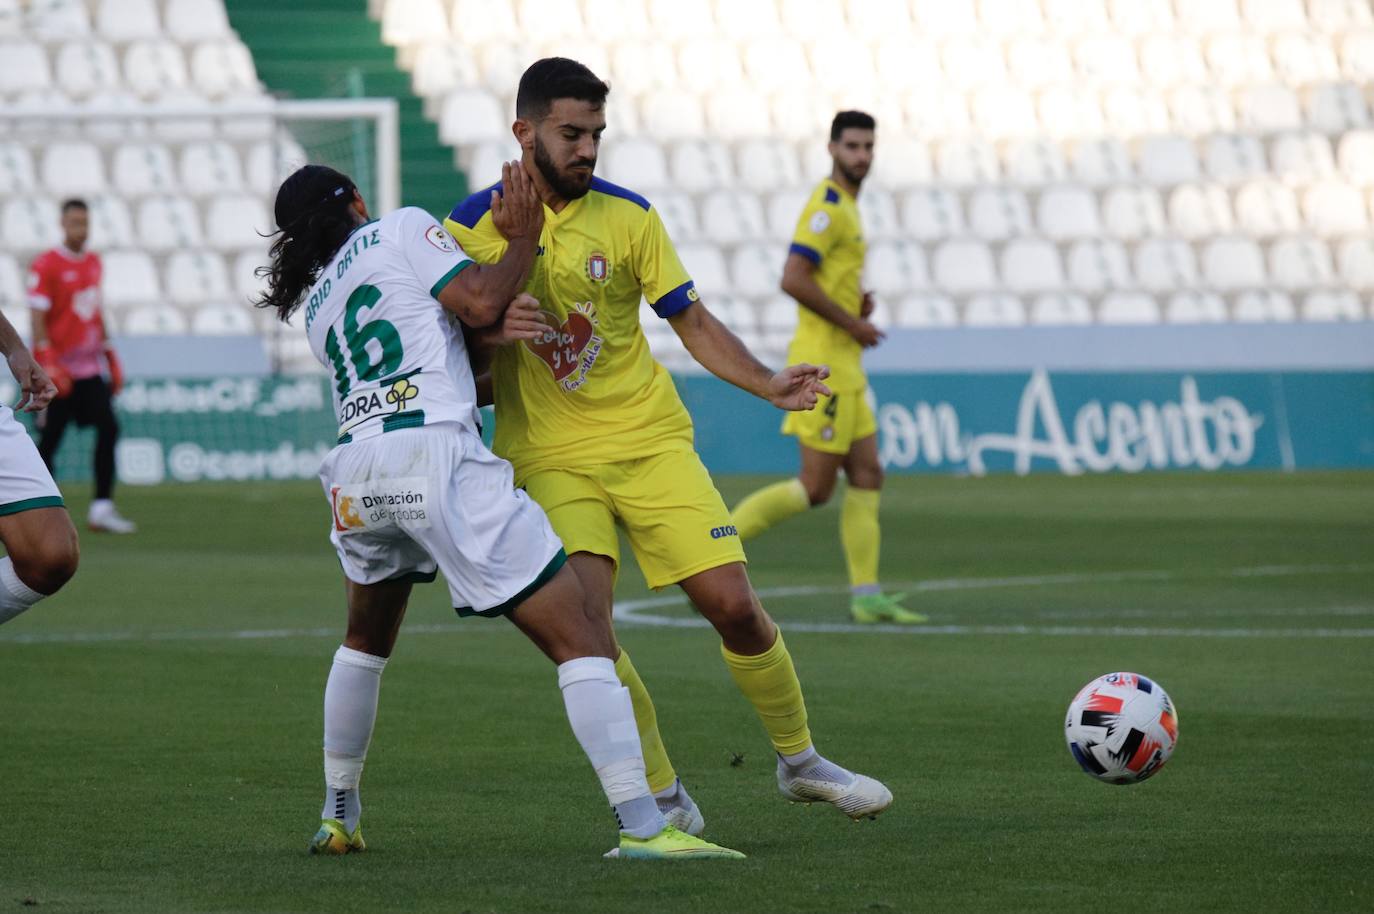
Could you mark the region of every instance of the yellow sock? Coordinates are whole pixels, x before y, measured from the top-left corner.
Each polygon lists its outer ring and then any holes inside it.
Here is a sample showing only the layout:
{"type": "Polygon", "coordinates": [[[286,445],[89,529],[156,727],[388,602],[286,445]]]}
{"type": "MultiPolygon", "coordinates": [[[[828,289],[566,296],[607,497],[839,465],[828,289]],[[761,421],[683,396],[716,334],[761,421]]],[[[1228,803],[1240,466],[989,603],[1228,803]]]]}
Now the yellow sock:
{"type": "Polygon", "coordinates": [[[765,487],[751,494],[738,504],[732,513],[732,524],[736,527],[741,539],[746,540],[758,535],[770,527],[810,507],[810,500],[804,487],[799,479],[794,478],[765,487]]]}
{"type": "Polygon", "coordinates": [[[878,584],[880,541],[880,530],[878,516],[880,494],[878,490],[847,487],[841,514],[841,538],[845,554],[852,588],[876,588],[878,584]]]}
{"type": "Polygon", "coordinates": [[[651,790],[657,792],[672,786],[677,776],[667,754],[657,725],[655,709],[649,694],[627,653],[622,649],[615,663],[615,671],[623,686],[629,691],[646,765],[646,777],[651,790]]]}
{"type": "Polygon", "coordinates": [[[724,660],[738,688],[753,705],[776,751],[785,755],[795,755],[811,747],[812,743],[802,691],[789,653],[779,630],[774,644],[763,654],[752,656],[735,654],[722,645],[721,649],[724,660]]]}

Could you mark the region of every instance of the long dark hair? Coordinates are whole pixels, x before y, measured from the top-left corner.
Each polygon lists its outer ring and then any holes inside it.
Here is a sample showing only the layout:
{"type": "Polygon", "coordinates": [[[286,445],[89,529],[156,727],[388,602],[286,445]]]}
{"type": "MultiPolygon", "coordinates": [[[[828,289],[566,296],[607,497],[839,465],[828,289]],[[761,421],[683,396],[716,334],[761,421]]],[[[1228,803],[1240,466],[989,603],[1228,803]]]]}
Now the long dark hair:
{"type": "Polygon", "coordinates": [[[271,262],[255,271],[256,275],[268,278],[268,289],[253,301],[257,307],[276,309],[280,320],[286,322],[299,306],[302,298],[356,226],[357,222],[350,208],[354,200],[355,185],[346,175],[323,165],[307,165],[298,169],[282,183],[275,200],[274,217],[279,230],[269,252],[271,262]]]}

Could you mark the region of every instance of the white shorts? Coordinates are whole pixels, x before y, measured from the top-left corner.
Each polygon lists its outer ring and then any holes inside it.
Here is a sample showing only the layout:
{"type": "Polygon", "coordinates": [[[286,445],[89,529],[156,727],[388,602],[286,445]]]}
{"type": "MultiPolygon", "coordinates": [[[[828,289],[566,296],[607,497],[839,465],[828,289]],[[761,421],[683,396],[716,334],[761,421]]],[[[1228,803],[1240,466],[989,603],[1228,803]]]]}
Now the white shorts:
{"type": "Polygon", "coordinates": [[[35,508],[64,506],[61,494],[28,433],[9,407],[0,405],[0,515],[8,515],[35,508]]]}
{"type": "Polygon", "coordinates": [[[444,422],[417,428],[400,429],[334,447],[321,466],[320,478],[331,505],[331,537],[346,578],[361,585],[404,579],[429,582],[442,570],[458,615],[498,616],[510,611],[552,578],[567,558],[542,509],[513,484],[512,466],[488,450],[475,432],[460,423],[444,422]]]}

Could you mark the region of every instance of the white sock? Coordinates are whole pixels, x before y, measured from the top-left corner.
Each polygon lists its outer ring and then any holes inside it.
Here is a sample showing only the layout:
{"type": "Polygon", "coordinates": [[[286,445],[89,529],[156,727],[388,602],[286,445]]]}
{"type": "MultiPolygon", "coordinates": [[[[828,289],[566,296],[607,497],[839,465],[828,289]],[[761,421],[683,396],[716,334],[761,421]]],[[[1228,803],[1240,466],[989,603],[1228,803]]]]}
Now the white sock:
{"type": "Polygon", "coordinates": [[[641,838],[648,838],[662,831],[666,823],[655,802],[645,777],[645,766],[629,692],[621,684],[610,658],[584,657],[558,665],[558,678],[570,724],[575,735],[596,771],[608,800],[614,808],[623,832],[641,838]]]}
{"type": "Polygon", "coordinates": [[[376,718],[381,675],[387,661],[382,658],[341,646],[336,652],[325,690],[324,709],[324,766],[327,791],[321,818],[339,819],[350,834],[357,828],[361,810],[358,788],[363,766],[376,718]]]}
{"type": "Polygon", "coordinates": [[[0,559],[0,625],[17,616],[46,596],[29,587],[20,579],[14,570],[11,558],[7,555],[0,559]]]}
{"type": "Polygon", "coordinates": [[[855,775],[851,772],[819,755],[812,746],[797,755],[779,756],[781,762],[793,776],[807,777],[847,785],[853,782],[855,775]]]}

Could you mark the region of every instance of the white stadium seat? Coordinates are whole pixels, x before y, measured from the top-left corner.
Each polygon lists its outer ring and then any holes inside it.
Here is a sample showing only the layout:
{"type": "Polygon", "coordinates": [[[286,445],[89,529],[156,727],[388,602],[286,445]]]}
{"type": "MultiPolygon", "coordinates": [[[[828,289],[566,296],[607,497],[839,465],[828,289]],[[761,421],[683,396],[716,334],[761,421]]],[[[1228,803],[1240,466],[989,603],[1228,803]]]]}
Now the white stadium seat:
{"type": "Polygon", "coordinates": [[[496,98],[489,93],[479,89],[459,89],[449,94],[443,104],[439,128],[441,139],[450,144],[469,144],[486,141],[505,141],[510,135],[510,124],[496,98]]]}
{"type": "Polygon", "coordinates": [[[889,192],[881,188],[875,187],[863,191],[857,200],[865,239],[870,242],[899,238],[902,234],[895,200],[889,192]]]}
{"type": "Polygon", "coordinates": [[[1023,303],[1014,296],[1003,293],[973,295],[968,301],[964,311],[964,323],[970,326],[990,327],[999,326],[1020,326],[1026,324],[1026,312],[1023,303]]]}
{"type": "Polygon", "coordinates": [[[1232,311],[1234,320],[1240,322],[1292,321],[1295,317],[1295,309],[1291,298],[1285,293],[1273,291],[1249,291],[1241,294],[1236,297],[1232,311]]]}
{"type": "Polygon", "coordinates": [[[730,260],[730,273],[732,280],[730,291],[735,294],[752,298],[764,298],[777,293],[781,281],[784,252],[780,247],[757,244],[746,244],[736,248],[730,260]]]}
{"type": "MultiPolygon", "coordinates": [[[[797,36],[809,39],[808,46],[811,73],[809,79],[814,83],[824,85],[838,93],[872,94],[877,84],[869,44],[847,34],[841,20],[839,28],[824,30],[820,36],[797,36]]],[[[838,12],[837,5],[813,4],[812,8],[818,12],[828,6],[838,12]]],[[[812,18],[823,21],[826,14],[822,13],[812,18]]]]}
{"type": "Polygon", "coordinates": [[[1169,91],[1166,97],[1174,129],[1185,135],[1198,135],[1213,132],[1234,130],[1236,126],[1236,115],[1229,96],[1224,88],[1208,85],[1184,85],[1169,91]]]}
{"type": "Polygon", "coordinates": [[[918,294],[907,296],[900,300],[895,310],[898,324],[904,327],[945,327],[958,325],[959,319],[958,309],[952,300],[945,296],[932,294],[918,294]]]}
{"type": "Polygon", "coordinates": [[[676,54],[679,72],[694,74],[693,85],[704,94],[710,94],[717,90],[734,88],[744,81],[743,69],[737,49],[733,44],[710,38],[698,38],[685,41],[678,45],[676,54]]]}
{"type": "Polygon", "coordinates": [[[180,43],[187,44],[203,40],[227,38],[231,34],[223,0],[167,0],[165,8],[165,25],[168,34],[180,43]]]}
{"type": "Polygon", "coordinates": [[[1303,125],[1302,111],[1297,94],[1287,86],[1271,85],[1259,85],[1240,90],[1237,106],[1238,121],[1241,127],[1262,132],[1272,132],[1300,129],[1303,125]]]}
{"type": "Polygon", "coordinates": [[[190,83],[185,58],[179,45],[166,41],[141,41],[131,45],[124,55],[124,69],[126,85],[143,99],[152,99],[179,90],[185,90],[190,83]]]}
{"type": "Polygon", "coordinates": [[[259,198],[239,195],[229,195],[211,199],[206,219],[206,225],[209,244],[217,250],[226,251],[256,250],[265,254],[270,241],[262,236],[276,229],[263,201],[259,198]]]}
{"type": "Polygon", "coordinates": [[[1333,45],[1323,36],[1295,32],[1275,37],[1272,44],[1272,55],[1280,80],[1286,85],[1303,86],[1326,82],[1336,82],[1340,77],[1340,69],[1333,45]]]}
{"type": "Polygon", "coordinates": [[[1274,284],[1287,290],[1300,290],[1317,286],[1329,286],[1335,282],[1335,273],[1330,250],[1326,244],[1316,239],[1298,237],[1281,239],[1271,246],[1269,254],[1270,277],[1274,284]]]}
{"type": "Polygon", "coordinates": [[[774,194],[770,198],[766,207],[769,234],[774,240],[788,241],[792,238],[801,214],[810,197],[810,190],[795,186],[793,189],[774,194]]]}
{"type": "Polygon", "coordinates": [[[1353,30],[1374,26],[1374,12],[1365,0],[1310,0],[1309,4],[1311,23],[1320,30],[1337,34],[1353,30]]]}
{"type": "Polygon", "coordinates": [[[907,120],[912,126],[912,133],[923,138],[947,138],[967,135],[972,129],[971,120],[965,98],[962,93],[951,92],[938,88],[938,83],[916,87],[905,94],[907,120]]]}
{"type": "Polygon", "coordinates": [[[1232,291],[1261,288],[1267,283],[1263,255],[1258,245],[1251,238],[1214,238],[1204,247],[1202,255],[1202,269],[1207,285],[1221,291],[1232,291]]]}
{"type": "Polygon", "coordinates": [[[957,294],[991,290],[999,286],[991,251],[984,243],[969,241],[948,241],[936,248],[933,257],[932,269],[934,284],[941,291],[957,294]]]}
{"type": "Polygon", "coordinates": [[[197,305],[216,300],[222,300],[231,294],[223,260],[217,253],[198,251],[177,251],[171,255],[166,267],[166,288],[169,298],[175,303],[181,305],[197,305]]]}
{"type": "Polygon", "coordinates": [[[961,186],[984,184],[997,181],[999,177],[1000,165],[995,147],[990,142],[969,138],[951,140],[939,145],[937,150],[936,161],[937,172],[943,182],[961,186]]]}
{"type": "Polygon", "coordinates": [[[1049,188],[1041,194],[1036,209],[1037,222],[1045,235],[1056,240],[1095,237],[1102,234],[1096,204],[1091,193],[1084,188],[1066,185],[1049,188]]]}
{"type": "Polygon", "coordinates": [[[1170,186],[1196,180],[1202,175],[1196,149],[1189,138],[1182,136],[1151,137],[1142,141],[1137,150],[1137,161],[1140,176],[1150,183],[1161,186],[1170,186]]]}
{"type": "Polygon", "coordinates": [[[655,194],[651,202],[653,209],[657,211],[671,238],[677,241],[694,240],[700,238],[702,234],[694,203],[689,195],[665,191],[655,194]]]}
{"type": "Polygon", "coordinates": [[[1133,284],[1128,254],[1121,244],[1113,241],[1085,240],[1076,243],[1069,249],[1066,259],[1069,283],[1074,289],[1082,292],[1095,293],[1109,289],[1130,288],[1133,284]]]}
{"type": "Polygon", "coordinates": [[[1097,139],[1077,143],[1074,147],[1072,157],[1072,172],[1081,183],[1097,186],[1121,183],[1131,180],[1133,176],[1130,153],[1120,140],[1110,139],[1097,139]]]}
{"type": "Polygon", "coordinates": [[[988,39],[970,36],[951,38],[941,44],[941,60],[948,87],[966,91],[981,86],[1006,84],[1005,60],[999,43],[988,39]]]}
{"type": "Polygon", "coordinates": [[[784,332],[790,335],[795,329],[798,323],[799,315],[799,304],[791,298],[784,295],[774,295],[763,303],[759,316],[759,322],[761,327],[766,330],[778,333],[784,332]]]}
{"type": "Polygon", "coordinates": [[[1367,127],[1371,121],[1363,94],[1357,86],[1346,83],[1310,86],[1305,91],[1306,121],[1311,128],[1324,133],[1337,134],[1348,130],[1367,127]]]}
{"type": "Polygon", "coordinates": [[[740,335],[756,333],[759,327],[759,311],[749,302],[731,295],[712,296],[708,306],[712,314],[734,332],[740,335]]]}
{"type": "Polygon", "coordinates": [[[735,184],[733,164],[728,148],[718,142],[691,140],[672,145],[670,156],[670,166],[673,183],[685,191],[698,193],[728,188],[735,184]]]}
{"type": "Polygon", "coordinates": [[[1133,35],[1147,35],[1159,32],[1174,31],[1175,21],[1169,0],[1109,0],[1108,8],[1114,30],[1133,35]]]}
{"type": "Polygon", "coordinates": [[[1164,319],[1170,323],[1220,323],[1228,320],[1227,302],[1218,294],[1207,292],[1180,292],[1170,297],[1165,307],[1164,319]]]}
{"type": "Polygon", "coordinates": [[[1327,181],[1313,185],[1304,194],[1302,204],[1305,221],[1308,227],[1319,236],[1331,237],[1361,234],[1369,231],[1370,223],[1364,199],[1358,189],[1339,181],[1327,181]]]}
{"type": "Polygon", "coordinates": [[[919,34],[927,34],[937,38],[960,35],[970,35],[980,31],[981,25],[977,18],[974,6],[970,3],[951,3],[946,0],[913,0],[912,19],[914,30],[919,34]]]}
{"type": "Polygon", "coordinates": [[[803,182],[795,148],[775,140],[761,139],[744,142],[740,147],[738,155],[738,172],[741,184],[755,192],[765,192],[788,187],[795,187],[803,182]]]}
{"type": "Polygon", "coordinates": [[[115,149],[113,156],[112,175],[115,188],[126,196],[140,196],[178,190],[178,181],[170,152],[166,146],[159,144],[122,144],[115,149]]]}
{"type": "Polygon", "coordinates": [[[256,270],[265,265],[266,261],[261,252],[245,252],[236,257],[233,264],[231,279],[234,294],[239,300],[247,301],[255,297],[266,288],[266,280],[256,275],[256,270]]]}
{"type": "Polygon", "coordinates": [[[15,259],[7,255],[0,255],[0,308],[4,309],[7,314],[12,310],[27,309],[27,302],[24,278],[15,259]]]}
{"type": "Polygon", "coordinates": [[[85,3],[65,1],[36,2],[29,5],[27,27],[32,34],[46,41],[85,37],[90,33],[90,19],[85,3]]]}
{"type": "Polygon", "coordinates": [[[1337,254],[1339,274],[1342,283],[1352,288],[1362,291],[1374,290],[1374,237],[1350,238],[1340,243],[1337,254]]]}
{"type": "Polygon", "coordinates": [[[1107,232],[1116,237],[1131,240],[1163,233],[1168,225],[1162,199],[1157,191],[1141,186],[1113,187],[1103,195],[1101,207],[1102,216],[1107,232]]]}
{"type": "Polygon", "coordinates": [[[0,237],[3,241],[5,249],[11,252],[35,253],[61,242],[58,203],[50,198],[25,196],[7,200],[0,212],[0,237]]]}
{"type": "Polygon", "coordinates": [[[1049,291],[1061,289],[1066,282],[1056,247],[1047,241],[1028,238],[1019,238],[1006,245],[1001,254],[1001,274],[1003,283],[1009,289],[1017,293],[1049,291]]]}
{"type": "MultiPolygon", "coordinates": [[[[499,181],[502,173],[502,166],[506,163],[520,158],[520,149],[513,137],[506,141],[491,141],[467,147],[464,151],[466,167],[465,171],[473,188],[487,187],[499,181]]],[[[617,183],[628,183],[616,175],[613,167],[607,167],[607,176],[617,183]]],[[[608,159],[610,153],[603,153],[608,159]]]]}
{"type": "Polygon", "coordinates": [[[719,295],[728,293],[730,289],[728,269],[718,247],[713,244],[699,243],[678,245],[679,256],[685,268],[703,295],[719,295]]]}
{"type": "Polygon", "coordinates": [[[0,59],[5,61],[4,66],[0,66],[0,95],[12,95],[46,89],[52,85],[52,78],[47,55],[41,45],[28,41],[7,40],[0,43],[0,59]]]}
{"type": "Polygon", "coordinates": [[[1229,196],[1222,187],[1189,184],[1177,187],[1170,196],[1168,206],[1170,224],[1174,232],[1188,239],[1202,239],[1231,232],[1235,226],[1229,196]]]}
{"type": "Polygon", "coordinates": [[[699,99],[696,95],[680,89],[656,91],[645,96],[643,102],[643,122],[646,133],[662,141],[689,140],[700,138],[705,132],[705,119],[699,99]]]}
{"type": "Polygon", "coordinates": [[[1308,294],[1302,302],[1301,312],[1303,319],[1311,321],[1325,321],[1362,320],[1366,317],[1363,304],[1354,292],[1344,291],[1319,291],[1308,294]]]}
{"type": "Polygon", "coordinates": [[[965,232],[962,208],[956,193],[944,188],[932,186],[910,192],[906,196],[902,212],[903,225],[913,238],[923,241],[935,240],[957,236],[965,232]]]}
{"type": "Polygon", "coordinates": [[[0,192],[7,195],[36,190],[37,185],[36,176],[32,158],[28,149],[17,143],[0,141],[0,192]]]}
{"type": "MultiPolygon", "coordinates": [[[[750,89],[736,89],[727,91],[720,91],[713,95],[711,104],[705,107],[706,118],[712,134],[728,141],[767,137],[772,134],[771,113],[767,96],[761,92],[750,89]]],[[[646,118],[653,116],[646,113],[646,118]]]]}
{"type": "MultiPolygon", "coordinates": [[[[1062,44],[1042,38],[1023,36],[1013,37],[1007,44],[1006,54],[1010,80],[1013,84],[1031,89],[1072,83],[1075,77],[1072,57],[1062,44]]],[[[1018,5],[1024,7],[1032,5],[1016,0],[1018,5]]]]}
{"type": "Polygon", "coordinates": [[[894,296],[929,287],[930,279],[923,250],[916,244],[898,242],[871,245],[868,249],[864,270],[866,285],[879,294],[885,296],[894,296]]]}
{"type": "Polygon", "coordinates": [[[1198,34],[1234,32],[1240,29],[1241,22],[1236,0],[1192,0],[1184,7],[1178,7],[1184,14],[1177,20],[1179,25],[1198,34]]]}
{"type": "Polygon", "coordinates": [[[192,84],[197,91],[208,98],[215,99],[230,96],[257,95],[259,88],[256,73],[249,50],[241,43],[236,41],[208,41],[198,44],[191,53],[190,63],[192,84]]]}
{"type": "Polygon", "coordinates": [[[1248,183],[1235,195],[1235,212],[1239,227],[1248,234],[1258,237],[1266,237],[1298,231],[1301,224],[1296,198],[1291,189],[1272,179],[1261,179],[1248,183]]]}
{"type": "Polygon", "coordinates": [[[1009,86],[987,86],[979,89],[973,94],[971,108],[975,124],[981,135],[994,139],[1015,138],[1032,136],[1040,132],[1033,99],[1029,93],[1009,86]]]}
{"type": "Polygon", "coordinates": [[[449,38],[449,18],[442,0],[387,0],[381,19],[382,37],[385,42],[395,45],[419,44],[425,42],[443,42],[449,38]]]}
{"type": "Polygon", "coordinates": [[[197,335],[215,336],[228,335],[249,335],[254,333],[254,316],[248,307],[242,305],[220,304],[212,304],[196,309],[192,315],[190,332],[197,335]]]}
{"type": "Polygon", "coordinates": [[[605,176],[614,182],[642,192],[651,191],[668,186],[667,162],[660,145],[652,140],[636,138],[617,140],[605,154],[605,176]]]}
{"type": "Polygon", "coordinates": [[[183,189],[194,197],[212,197],[241,190],[244,183],[242,168],[237,153],[230,144],[221,142],[187,144],[181,155],[179,172],[183,189]]]}
{"type": "Polygon", "coordinates": [[[1160,322],[1161,316],[1158,304],[1153,297],[1142,293],[1126,292],[1117,292],[1106,295],[1100,304],[1098,316],[1100,322],[1110,324],[1154,324],[1160,322]]]}
{"type": "Polygon", "coordinates": [[[1074,45],[1073,54],[1079,77],[1089,83],[1106,84],[1135,84],[1139,82],[1139,72],[1133,46],[1125,36],[1111,34],[1100,34],[1085,38],[1074,45]]]}
{"type": "Polygon", "coordinates": [[[56,57],[54,68],[58,87],[65,93],[75,98],[83,98],[102,90],[120,85],[121,79],[118,61],[111,47],[103,42],[70,42],[62,46],[56,57]]]}
{"type": "Polygon", "coordinates": [[[1325,136],[1314,133],[1297,133],[1279,137],[1274,142],[1272,150],[1272,164],[1274,175],[1290,184],[1303,185],[1334,176],[1336,169],[1335,158],[1330,144],[1325,136]]]}
{"type": "MultiPolygon", "coordinates": [[[[474,46],[482,45],[494,39],[506,38],[517,33],[518,29],[513,0],[454,0],[451,13],[451,26],[453,35],[462,37],[464,41],[474,46]]],[[[606,17],[611,22],[618,21],[619,16],[606,17]]],[[[623,14],[623,10],[617,9],[616,14],[623,14]]]]}
{"type": "MultiPolygon", "coordinates": [[[[863,0],[848,4],[848,27],[860,38],[875,42],[896,35],[911,35],[910,11],[905,0],[863,0]]],[[[827,7],[838,16],[840,3],[817,4],[808,0],[782,0],[784,14],[794,30],[802,23],[813,19],[825,21],[827,7]],[[785,15],[790,8],[792,15],[785,15]]],[[[822,31],[816,37],[823,38],[826,33],[822,31]]]]}
{"type": "Polygon", "coordinates": [[[721,192],[705,196],[701,209],[702,226],[705,237],[722,244],[737,244],[766,237],[766,223],[759,199],[751,193],[738,191],[721,192]]]}
{"type": "Polygon", "coordinates": [[[1165,88],[1177,86],[1202,84],[1208,81],[1209,74],[1200,43],[1196,38],[1179,34],[1157,33],[1140,39],[1139,62],[1146,83],[1156,87],[1165,88]]]}
{"type": "Polygon", "coordinates": [[[113,306],[154,302],[161,297],[161,287],[151,258],[139,251],[110,251],[102,253],[102,292],[105,302],[113,306]]]}
{"type": "Polygon", "coordinates": [[[1109,24],[1104,3],[1100,0],[1043,0],[1042,6],[1046,23],[1050,30],[1066,36],[1081,34],[1085,35],[1102,34],[1109,31],[1109,24]]]}
{"type": "Polygon", "coordinates": [[[1037,106],[1040,122],[1045,131],[1052,135],[1072,137],[1093,137],[1102,135],[1107,127],[1096,92],[1078,86],[1049,88],[1040,93],[1037,106]]]}
{"type": "Polygon", "coordinates": [[[124,43],[136,40],[161,37],[162,31],[155,0],[100,0],[96,20],[98,33],[106,40],[117,43],[124,43]]]}
{"type": "Polygon", "coordinates": [[[1354,130],[1343,136],[1339,143],[1337,156],[1341,171],[1347,179],[1360,186],[1374,186],[1374,130],[1354,130]]]}
{"type": "Polygon", "coordinates": [[[976,190],[970,196],[968,206],[968,224],[973,234],[985,240],[996,241],[1033,233],[1034,223],[1026,196],[1021,192],[1011,189],[989,187],[976,190]]]}
{"type": "Polygon", "coordinates": [[[1127,136],[1149,135],[1168,131],[1170,123],[1170,112],[1163,98],[1153,89],[1140,89],[1128,86],[1118,86],[1109,89],[1104,93],[1102,105],[1110,131],[1127,136]]]}
{"type": "Polygon", "coordinates": [[[472,48],[455,42],[421,44],[417,51],[412,72],[413,88],[417,95],[427,98],[443,95],[454,89],[475,87],[480,79],[478,64],[472,48]]]}
{"type": "Polygon", "coordinates": [[[1007,181],[1027,186],[1040,186],[1064,181],[1068,175],[1068,168],[1061,145],[1044,138],[1009,142],[1003,149],[1003,170],[1007,181]]]}
{"type": "Polygon", "coordinates": [[[657,33],[683,39],[709,36],[715,33],[714,13],[708,0],[648,0],[647,7],[649,25],[657,33]]]}
{"type": "Polygon", "coordinates": [[[1135,250],[1135,275],[1141,288],[1155,292],[1163,292],[1195,288],[1201,283],[1201,277],[1193,246],[1185,241],[1174,239],[1154,239],[1140,244],[1135,250]]]}
{"type": "Polygon", "coordinates": [[[742,49],[746,77],[749,85],[756,90],[764,92],[780,91],[810,81],[810,66],[801,45],[795,41],[779,37],[757,39],[747,43],[742,49]]]}
{"type": "Polygon", "coordinates": [[[126,245],[133,243],[134,237],[133,221],[127,204],[121,197],[102,195],[86,197],[89,208],[90,230],[90,246],[98,251],[126,245]]]}
{"type": "Polygon", "coordinates": [[[1269,33],[1290,30],[1301,30],[1307,28],[1307,22],[1302,0],[1241,0],[1242,15],[1249,26],[1261,32],[1269,33]]]}
{"type": "Polygon", "coordinates": [[[49,193],[59,197],[67,197],[102,192],[107,185],[103,161],[98,148],[94,144],[61,142],[49,145],[43,155],[41,172],[42,182],[49,193]]]}
{"type": "Polygon", "coordinates": [[[885,187],[901,189],[929,183],[933,179],[934,171],[928,145],[918,140],[907,138],[890,140],[883,138],[877,146],[873,169],[873,179],[885,187]]]}
{"type": "Polygon", "coordinates": [[[1265,42],[1259,35],[1238,32],[1217,35],[1206,42],[1205,52],[1213,80],[1227,87],[1241,87],[1272,82],[1274,77],[1265,42]]]}
{"type": "Polygon", "coordinates": [[[156,336],[185,334],[188,329],[186,318],[180,310],[168,305],[148,305],[130,310],[123,318],[122,323],[124,334],[131,336],[147,335],[156,336]]]}
{"type": "Polygon", "coordinates": [[[1206,142],[1205,155],[1208,175],[1215,181],[1228,185],[1237,184],[1266,174],[1267,170],[1263,145],[1255,136],[1229,133],[1210,137],[1206,142]]]}
{"type": "Polygon", "coordinates": [[[823,140],[828,134],[829,114],[818,106],[814,96],[803,91],[789,90],[773,94],[770,103],[774,139],[809,142],[814,143],[823,140]]]}
{"type": "MultiPolygon", "coordinates": [[[[888,35],[875,43],[874,61],[876,76],[880,83],[897,91],[908,92],[938,85],[944,78],[940,63],[938,48],[934,42],[923,36],[898,37],[894,35],[888,35]]],[[[954,99],[954,95],[946,92],[946,97],[954,99]]],[[[956,96],[961,104],[962,96],[956,96]]]]}
{"type": "Polygon", "coordinates": [[[1038,325],[1080,325],[1093,323],[1093,313],[1090,303],[1084,296],[1070,293],[1046,293],[1038,296],[1031,305],[1029,316],[1030,323],[1038,325]]]}
{"type": "Polygon", "coordinates": [[[141,244],[150,251],[163,252],[199,246],[204,242],[197,211],[189,199],[177,197],[157,197],[144,200],[139,206],[137,218],[138,234],[141,244]]]}

